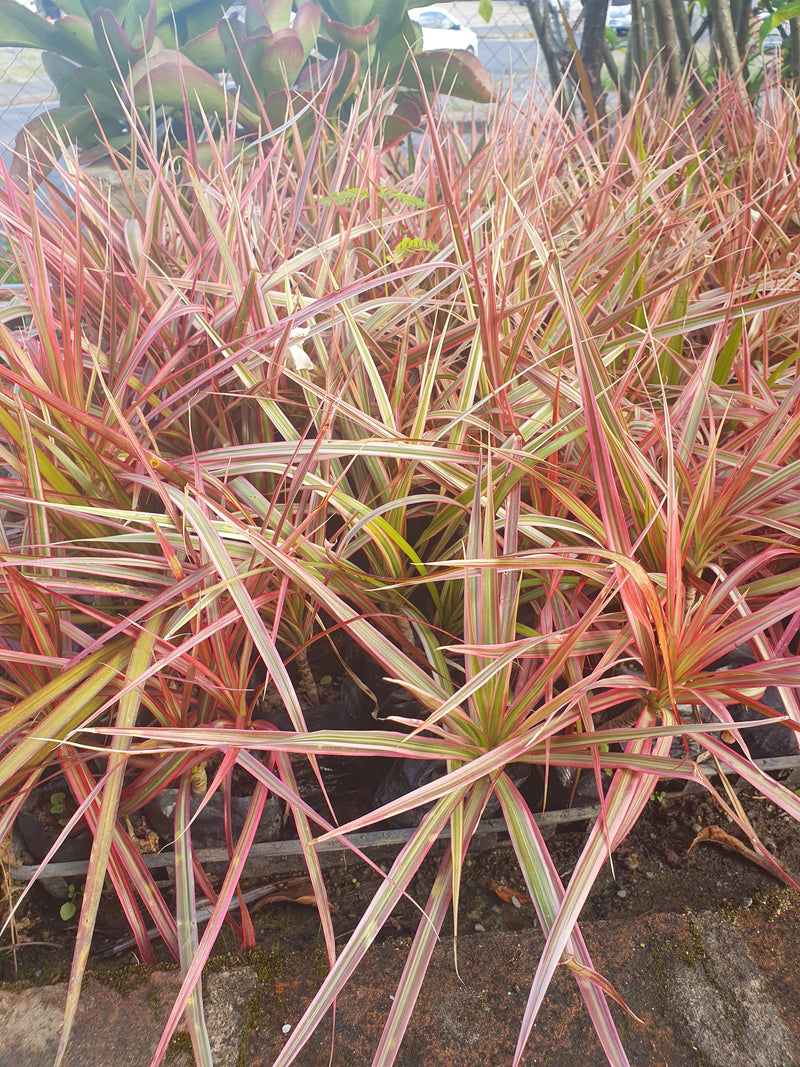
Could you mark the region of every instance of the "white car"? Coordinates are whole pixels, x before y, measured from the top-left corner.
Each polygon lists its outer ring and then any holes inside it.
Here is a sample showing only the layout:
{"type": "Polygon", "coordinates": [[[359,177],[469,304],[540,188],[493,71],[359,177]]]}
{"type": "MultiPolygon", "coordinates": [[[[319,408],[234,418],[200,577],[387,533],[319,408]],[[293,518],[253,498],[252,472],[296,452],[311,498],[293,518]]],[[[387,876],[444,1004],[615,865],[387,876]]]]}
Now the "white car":
{"type": "Polygon", "coordinates": [[[476,56],[478,51],[478,38],[470,28],[464,26],[446,10],[436,7],[409,10],[409,17],[422,28],[423,50],[448,49],[465,50],[476,56]]]}
{"type": "Polygon", "coordinates": [[[618,37],[623,37],[628,35],[631,27],[631,3],[617,3],[612,1],[608,6],[607,13],[606,26],[615,30],[618,37]]]}

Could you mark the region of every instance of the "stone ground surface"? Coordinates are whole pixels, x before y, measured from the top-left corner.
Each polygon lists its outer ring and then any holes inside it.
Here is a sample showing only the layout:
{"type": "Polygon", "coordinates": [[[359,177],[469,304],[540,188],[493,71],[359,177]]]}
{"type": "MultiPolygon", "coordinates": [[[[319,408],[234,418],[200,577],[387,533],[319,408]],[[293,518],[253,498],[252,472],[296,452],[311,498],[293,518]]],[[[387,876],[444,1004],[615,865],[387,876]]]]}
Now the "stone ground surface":
{"type": "MultiPolygon", "coordinates": [[[[632,1064],[656,1067],[789,1067],[800,1062],[800,904],[787,892],[776,893],[764,907],[727,915],[717,912],[645,916],[585,924],[582,928],[597,970],[609,979],[641,1023],[614,1009],[632,1064]]],[[[534,929],[507,933],[470,934],[459,939],[459,978],[453,967],[452,942],[442,941],[434,956],[409,1031],[397,1057],[398,1067],[504,1067],[511,1063],[528,989],[543,942],[540,933],[534,929]]],[[[283,1026],[295,1026],[325,972],[324,959],[292,954],[274,958],[268,965],[221,970],[206,977],[204,996],[215,1067],[270,1067],[284,1043],[283,1026]]],[[[175,971],[140,972],[109,985],[93,979],[85,986],[65,1067],[147,1067],[179,982],[175,971]]],[[[408,948],[406,942],[376,944],[342,995],[337,1006],[333,1067],[370,1064],[408,948]]],[[[57,1044],[65,987],[60,985],[0,993],[0,1067],[49,1067],[57,1044]]],[[[544,1004],[522,1063],[591,1067],[606,1063],[571,976],[561,967],[544,1004]]],[[[327,1019],[295,1062],[306,1067],[318,1067],[329,1062],[332,1029],[327,1019]]],[[[173,1041],[166,1062],[179,1067],[193,1063],[184,1033],[173,1041]]]]}

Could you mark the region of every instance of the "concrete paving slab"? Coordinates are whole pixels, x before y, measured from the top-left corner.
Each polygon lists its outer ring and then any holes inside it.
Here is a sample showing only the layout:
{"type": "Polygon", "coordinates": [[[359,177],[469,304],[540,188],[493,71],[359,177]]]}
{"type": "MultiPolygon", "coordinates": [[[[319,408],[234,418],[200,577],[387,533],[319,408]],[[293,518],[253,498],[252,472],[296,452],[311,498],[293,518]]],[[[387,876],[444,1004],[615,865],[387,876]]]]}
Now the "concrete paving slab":
{"type": "MultiPolygon", "coordinates": [[[[597,970],[610,980],[641,1023],[613,1007],[631,1062],[639,1067],[788,1067],[800,1063],[800,908],[795,897],[782,890],[759,909],[646,916],[585,924],[582,928],[597,970]]],[[[543,943],[539,930],[464,935],[459,942],[457,975],[450,941],[437,946],[409,1031],[396,1059],[398,1067],[502,1067],[511,1063],[528,992],[543,943]]],[[[324,955],[264,949],[260,966],[225,967],[206,976],[203,997],[216,1067],[270,1067],[326,973],[324,955]]],[[[177,972],[140,969],[108,983],[93,978],[86,983],[66,1067],[147,1067],[179,983],[177,972]]],[[[376,944],[338,1001],[332,1067],[370,1064],[405,960],[408,941],[376,944]]],[[[573,979],[563,967],[556,976],[522,1061],[525,1066],[548,1063],[552,1067],[599,1067],[606,1062],[573,979]]],[[[22,990],[0,989],[0,1067],[45,1067],[51,1063],[58,1040],[65,985],[22,990]]],[[[321,1067],[331,1055],[331,1023],[327,1018],[295,1062],[302,1067],[321,1067]]],[[[192,1062],[185,1033],[174,1041],[166,1062],[181,1067],[192,1062]]]]}
{"type": "MultiPolygon", "coordinates": [[[[180,983],[177,970],[138,975],[122,974],[112,985],[90,979],[84,987],[64,1067],[148,1067],[180,983]]],[[[0,989],[0,1067],[52,1067],[59,1042],[67,984],[56,985],[13,992],[0,989]]],[[[172,1067],[188,1067],[194,1060],[185,1048],[186,1038],[182,1028],[181,1035],[173,1044],[172,1067]]]]}

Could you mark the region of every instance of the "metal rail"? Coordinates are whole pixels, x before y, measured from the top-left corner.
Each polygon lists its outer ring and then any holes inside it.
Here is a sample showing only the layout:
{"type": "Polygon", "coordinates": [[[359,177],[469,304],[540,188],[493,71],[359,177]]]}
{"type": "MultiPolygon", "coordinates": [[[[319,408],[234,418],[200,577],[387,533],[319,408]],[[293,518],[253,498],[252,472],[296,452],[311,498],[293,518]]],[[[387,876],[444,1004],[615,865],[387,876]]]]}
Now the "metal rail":
{"type": "MultiPolygon", "coordinates": [[[[296,840],[257,843],[251,847],[244,869],[243,878],[272,876],[305,868],[302,844],[296,840]]],[[[385,856],[391,859],[407,842],[416,830],[404,828],[349,834],[347,840],[378,862],[385,856]]],[[[10,877],[17,881],[26,882],[36,877],[40,879],[71,879],[85,877],[88,869],[88,860],[72,862],[53,862],[40,869],[37,865],[25,865],[9,870],[10,877]]],[[[587,806],[539,813],[533,816],[546,838],[559,828],[595,819],[601,810],[599,803],[587,806]]],[[[754,760],[758,768],[779,779],[788,788],[800,787],[800,756],[754,760]]],[[[482,849],[491,848],[508,840],[504,819],[492,819],[480,823],[473,840],[475,847],[482,849]]],[[[334,839],[314,846],[322,867],[345,866],[353,856],[351,849],[334,839]]],[[[229,863],[229,853],[225,848],[197,849],[196,856],[205,867],[213,870],[214,864],[226,869],[229,863]]],[[[166,850],[155,854],[141,856],[142,862],[150,869],[173,869],[175,860],[174,852],[166,850]]],[[[703,792],[703,785],[694,781],[687,782],[679,789],[669,788],[681,782],[668,779],[667,796],[671,799],[703,792]]],[[[709,778],[716,777],[716,769],[703,767],[709,778]]],[[[442,843],[450,837],[448,826],[439,837],[442,843]]],[[[728,777],[737,773],[726,766],[721,771],[728,777]]]]}

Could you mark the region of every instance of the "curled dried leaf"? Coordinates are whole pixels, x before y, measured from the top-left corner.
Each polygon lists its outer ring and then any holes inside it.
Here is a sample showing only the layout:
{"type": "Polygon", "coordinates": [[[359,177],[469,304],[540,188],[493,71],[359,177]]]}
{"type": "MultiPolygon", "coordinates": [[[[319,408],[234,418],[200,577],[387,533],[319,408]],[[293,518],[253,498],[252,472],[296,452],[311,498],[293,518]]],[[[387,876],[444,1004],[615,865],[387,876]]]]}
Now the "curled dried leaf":
{"type": "Polygon", "coordinates": [[[704,842],[716,843],[729,850],[737,853],[758,866],[777,879],[781,880],[794,887],[795,883],[775,862],[768,859],[749,847],[743,842],[729,834],[717,825],[711,825],[703,828],[697,835],[687,850],[688,853],[696,844],[704,842]]]}
{"type": "Polygon", "coordinates": [[[508,903],[519,909],[525,903],[530,903],[530,899],[526,896],[517,893],[509,887],[504,885],[499,884],[493,880],[490,880],[486,887],[492,892],[501,900],[505,903],[508,903]]]}

